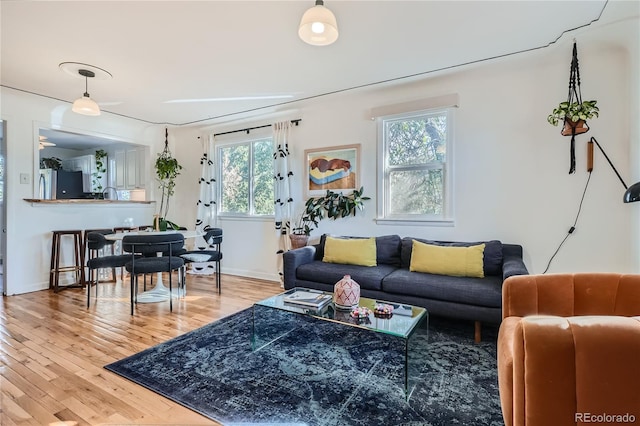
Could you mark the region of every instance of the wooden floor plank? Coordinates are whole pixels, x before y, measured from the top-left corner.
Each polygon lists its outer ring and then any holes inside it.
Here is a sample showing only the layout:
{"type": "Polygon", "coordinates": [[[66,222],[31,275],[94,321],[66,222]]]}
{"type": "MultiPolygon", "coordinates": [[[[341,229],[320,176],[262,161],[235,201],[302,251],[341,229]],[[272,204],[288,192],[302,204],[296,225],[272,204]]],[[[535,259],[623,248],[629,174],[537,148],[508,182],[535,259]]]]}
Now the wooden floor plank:
{"type": "Polygon", "coordinates": [[[255,302],[282,291],[280,283],[226,275],[222,275],[222,295],[216,294],[214,277],[188,275],[188,293],[186,297],[174,300],[173,312],[169,312],[169,303],[137,304],[134,317],[130,315],[129,281],[99,284],[97,299],[92,288],[91,308],[86,308],[86,293],[84,289],[67,289],[56,294],[48,290],[3,298],[0,307],[0,400],[0,424],[9,426],[62,424],[93,425],[104,424],[213,425],[217,423],[104,369],[104,365],[116,361],[249,307],[255,302]]]}
{"type": "Polygon", "coordinates": [[[42,425],[46,425],[50,423],[55,422],[59,420],[55,415],[56,414],[50,412],[50,407],[49,409],[43,405],[44,400],[42,399],[37,400],[27,395],[24,395],[16,400],[17,404],[27,412],[37,422],[42,425]]]}

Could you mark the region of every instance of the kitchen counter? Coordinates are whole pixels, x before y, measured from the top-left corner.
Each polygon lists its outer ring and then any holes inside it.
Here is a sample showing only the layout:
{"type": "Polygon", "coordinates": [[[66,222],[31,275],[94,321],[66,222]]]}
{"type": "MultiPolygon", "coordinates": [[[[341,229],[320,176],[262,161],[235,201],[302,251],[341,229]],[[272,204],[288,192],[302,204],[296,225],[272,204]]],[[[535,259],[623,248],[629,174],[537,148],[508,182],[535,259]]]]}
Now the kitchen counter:
{"type": "Polygon", "coordinates": [[[122,205],[141,204],[151,204],[156,202],[154,201],[144,201],[122,200],[114,200],[92,199],[24,199],[24,201],[32,203],[53,205],[86,204],[118,204],[122,205]]]}

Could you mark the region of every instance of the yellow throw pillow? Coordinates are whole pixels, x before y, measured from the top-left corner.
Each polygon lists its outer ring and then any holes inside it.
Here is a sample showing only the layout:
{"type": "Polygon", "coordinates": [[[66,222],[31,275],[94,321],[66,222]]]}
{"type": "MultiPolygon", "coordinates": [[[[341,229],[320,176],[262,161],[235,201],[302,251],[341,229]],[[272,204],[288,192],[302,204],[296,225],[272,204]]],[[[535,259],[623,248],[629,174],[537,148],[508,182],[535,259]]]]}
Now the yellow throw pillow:
{"type": "Polygon", "coordinates": [[[473,277],[484,277],[483,260],[485,244],[465,247],[441,246],[426,244],[413,240],[411,260],[410,263],[410,271],[420,272],[443,275],[473,277]]]}
{"type": "Polygon", "coordinates": [[[325,241],[323,261],[329,263],[348,264],[366,266],[376,266],[376,243],[375,238],[357,239],[347,239],[327,237],[325,241]]]}

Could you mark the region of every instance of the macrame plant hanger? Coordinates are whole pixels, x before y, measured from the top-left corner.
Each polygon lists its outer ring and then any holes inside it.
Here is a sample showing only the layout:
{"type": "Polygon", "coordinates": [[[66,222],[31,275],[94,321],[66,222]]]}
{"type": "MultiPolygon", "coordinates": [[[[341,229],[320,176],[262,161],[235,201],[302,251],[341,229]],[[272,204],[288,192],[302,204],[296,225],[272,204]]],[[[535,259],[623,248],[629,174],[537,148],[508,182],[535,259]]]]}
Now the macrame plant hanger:
{"type": "Polygon", "coordinates": [[[165,157],[169,157],[171,156],[168,145],[168,128],[165,128],[165,136],[164,149],[162,153],[162,156],[165,157]]]}
{"type": "MultiPolygon", "coordinates": [[[[564,126],[561,132],[562,136],[571,136],[570,157],[570,166],[569,175],[575,172],[576,161],[575,154],[575,136],[586,132],[590,129],[584,120],[573,121],[568,117],[564,117],[564,126]]],[[[577,53],[577,45],[574,39],[569,84],[569,89],[567,102],[570,106],[573,103],[582,103],[580,87],[580,77],[577,53]]]]}

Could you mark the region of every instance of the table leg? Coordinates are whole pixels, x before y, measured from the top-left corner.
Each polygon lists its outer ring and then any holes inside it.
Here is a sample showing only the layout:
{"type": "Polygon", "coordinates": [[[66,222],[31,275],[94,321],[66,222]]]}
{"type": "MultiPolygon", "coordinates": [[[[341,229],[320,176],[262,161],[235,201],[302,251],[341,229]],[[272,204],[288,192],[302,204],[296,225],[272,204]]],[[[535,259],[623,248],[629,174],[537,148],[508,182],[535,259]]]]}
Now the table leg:
{"type": "Polygon", "coordinates": [[[411,334],[404,340],[405,348],[404,388],[406,401],[410,399],[412,393],[416,386],[416,381],[425,365],[424,358],[424,354],[417,351],[417,348],[424,349],[424,346],[416,343],[416,331],[425,320],[426,322],[426,336],[422,337],[428,340],[428,317],[426,316],[417,324],[411,334]]]}
{"type": "MultiPolygon", "coordinates": [[[[137,303],[154,303],[161,302],[169,300],[170,294],[169,290],[163,283],[162,277],[162,273],[158,272],[156,275],[156,284],[153,289],[140,294],[137,297],[137,303]]],[[[183,296],[183,291],[179,285],[177,289],[172,289],[171,296],[174,298],[178,298],[183,296]]],[[[162,256],[162,252],[158,252],[156,256],[160,257],[162,256]]]]}

